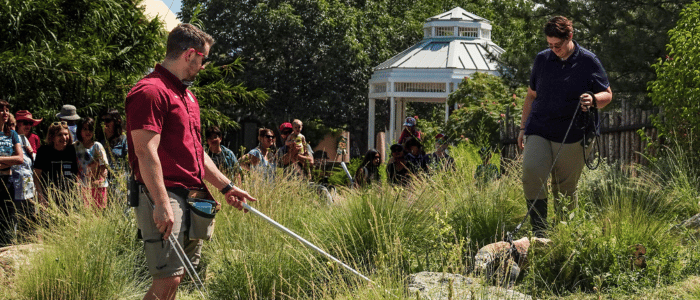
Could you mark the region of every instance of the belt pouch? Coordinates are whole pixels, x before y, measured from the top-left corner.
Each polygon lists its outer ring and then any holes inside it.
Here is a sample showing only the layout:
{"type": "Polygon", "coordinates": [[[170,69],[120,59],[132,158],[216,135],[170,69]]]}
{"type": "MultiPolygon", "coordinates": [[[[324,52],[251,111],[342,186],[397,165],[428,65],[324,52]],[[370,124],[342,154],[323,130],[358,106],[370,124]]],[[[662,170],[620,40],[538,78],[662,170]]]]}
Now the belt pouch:
{"type": "Polygon", "coordinates": [[[189,212],[189,218],[188,235],[191,240],[201,239],[205,240],[209,240],[212,236],[214,228],[214,219],[217,207],[217,201],[198,198],[187,198],[187,204],[189,212]]]}

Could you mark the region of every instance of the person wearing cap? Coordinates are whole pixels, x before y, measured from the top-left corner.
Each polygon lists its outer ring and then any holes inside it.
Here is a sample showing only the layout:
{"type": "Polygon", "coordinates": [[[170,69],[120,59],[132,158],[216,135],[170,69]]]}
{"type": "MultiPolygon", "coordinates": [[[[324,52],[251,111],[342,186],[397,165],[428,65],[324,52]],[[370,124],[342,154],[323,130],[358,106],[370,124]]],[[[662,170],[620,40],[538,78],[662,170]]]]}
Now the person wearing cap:
{"type": "Polygon", "coordinates": [[[404,128],[402,131],[398,141],[398,144],[404,145],[408,139],[412,137],[417,139],[418,141],[422,141],[422,134],[416,127],[417,122],[416,117],[407,117],[404,123],[404,128]]]}
{"type": "Polygon", "coordinates": [[[66,122],[67,124],[73,141],[77,141],[77,136],[76,134],[77,130],[77,126],[76,121],[81,119],[77,112],[76,107],[72,105],[68,104],[62,106],[61,111],[55,116],[59,119],[66,122]]]}
{"type": "Polygon", "coordinates": [[[387,163],[386,170],[388,179],[387,181],[393,184],[404,185],[408,183],[409,170],[404,156],[404,147],[400,144],[395,144],[390,147],[391,154],[392,156],[387,163]]]}
{"type": "Polygon", "coordinates": [[[302,146],[292,141],[287,143],[288,138],[294,131],[292,123],[286,122],[279,126],[281,139],[285,144],[279,148],[276,154],[276,158],[279,166],[285,169],[285,171],[294,172],[300,175],[303,174],[303,164],[310,166],[314,164],[313,151],[309,144],[302,146]],[[304,152],[301,147],[306,147],[304,152]]]}
{"type": "Polygon", "coordinates": [[[31,147],[31,152],[32,158],[35,158],[37,151],[41,145],[41,140],[38,135],[31,132],[32,128],[38,125],[44,118],[34,119],[31,113],[27,110],[20,110],[15,113],[16,124],[17,132],[20,136],[24,136],[28,141],[31,147]]]}
{"type": "Polygon", "coordinates": [[[436,135],[435,140],[435,151],[429,155],[429,159],[431,164],[435,169],[440,170],[455,170],[456,166],[454,160],[447,152],[448,143],[446,137],[441,133],[436,135]]]}

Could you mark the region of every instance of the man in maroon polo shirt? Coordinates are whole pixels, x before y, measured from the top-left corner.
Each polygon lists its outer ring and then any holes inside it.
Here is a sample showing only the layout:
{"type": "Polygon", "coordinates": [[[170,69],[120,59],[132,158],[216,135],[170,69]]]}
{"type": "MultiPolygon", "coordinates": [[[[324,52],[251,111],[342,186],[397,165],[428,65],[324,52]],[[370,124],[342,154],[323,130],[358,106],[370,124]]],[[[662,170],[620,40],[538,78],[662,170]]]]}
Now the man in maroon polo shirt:
{"type": "Polygon", "coordinates": [[[248,193],[233,185],[231,181],[223,175],[203,149],[201,138],[200,113],[197,99],[187,88],[206,64],[207,56],[214,41],[209,35],[190,24],[180,24],[169,33],[166,56],[162,64],[157,65],[154,71],[136,84],[129,93],[125,103],[127,119],[127,138],[130,163],[135,179],[146,188],[139,190],[139,205],[135,208],[138,226],[142,234],[149,271],[154,281],[143,299],[174,299],[185,269],[175,252],[175,247],[167,242],[170,235],[176,238],[193,264],[197,266],[201,253],[202,240],[192,240],[184,234],[187,228],[183,225],[187,215],[187,189],[206,189],[203,180],[210,182],[224,194],[227,202],[240,210],[246,200],[255,201],[248,193]]]}

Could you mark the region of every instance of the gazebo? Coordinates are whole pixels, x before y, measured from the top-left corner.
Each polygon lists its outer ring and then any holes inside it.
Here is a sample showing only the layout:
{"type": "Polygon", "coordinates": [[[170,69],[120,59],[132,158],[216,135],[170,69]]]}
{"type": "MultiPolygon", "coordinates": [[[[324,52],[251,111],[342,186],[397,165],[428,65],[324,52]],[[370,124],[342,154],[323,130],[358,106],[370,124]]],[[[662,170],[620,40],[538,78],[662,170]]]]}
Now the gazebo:
{"type": "Polygon", "coordinates": [[[368,128],[368,147],[375,145],[375,100],[388,100],[390,107],[390,120],[387,138],[387,144],[397,140],[406,115],[406,102],[414,102],[445,103],[445,121],[449,115],[449,106],[446,101],[449,94],[455,90],[464,78],[475,72],[481,72],[499,75],[495,58],[505,51],[491,41],[491,28],[490,21],[466,11],[459,6],[449,11],[429,18],[423,26],[424,36],[422,41],[375,67],[369,83],[368,128]]]}

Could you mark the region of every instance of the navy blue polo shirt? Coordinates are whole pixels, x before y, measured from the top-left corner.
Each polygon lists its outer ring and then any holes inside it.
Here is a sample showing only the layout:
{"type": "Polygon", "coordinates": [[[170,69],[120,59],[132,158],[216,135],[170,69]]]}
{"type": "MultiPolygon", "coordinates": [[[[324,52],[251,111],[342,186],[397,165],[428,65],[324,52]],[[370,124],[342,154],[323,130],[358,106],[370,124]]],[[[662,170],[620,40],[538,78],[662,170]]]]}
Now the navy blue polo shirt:
{"type": "MultiPolygon", "coordinates": [[[[574,40],[575,50],[564,62],[549,49],[542,51],[536,56],[530,79],[530,88],[538,94],[533,103],[530,115],[525,126],[525,135],[538,135],[553,142],[561,142],[564,138],[574,113],[579,105],[580,97],[583,93],[590,91],[596,93],[606,90],[609,86],[607,75],[601,63],[595,54],[580,46],[574,40]]],[[[574,123],[564,143],[572,143],[580,141],[583,137],[584,132],[574,123]]]]}

